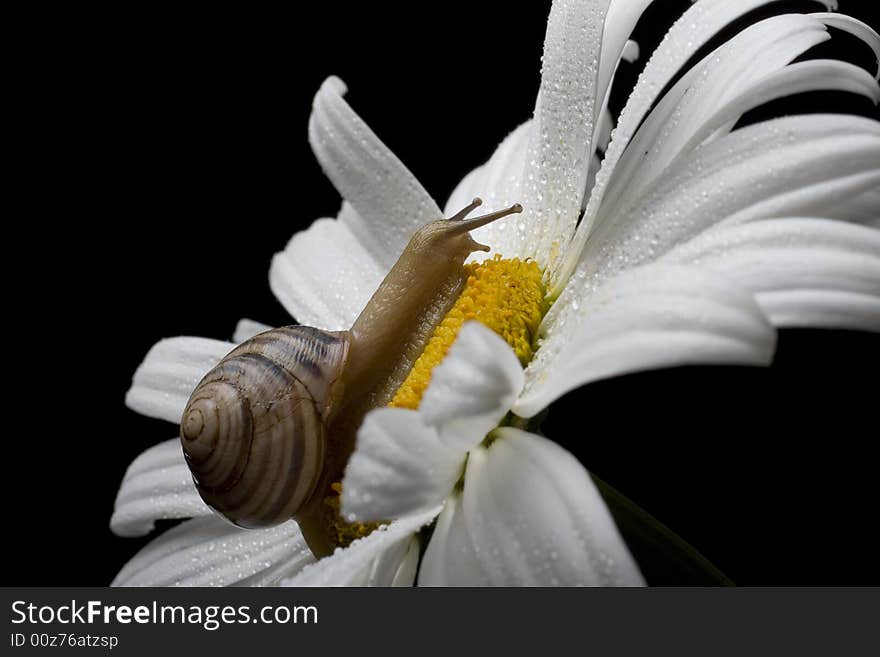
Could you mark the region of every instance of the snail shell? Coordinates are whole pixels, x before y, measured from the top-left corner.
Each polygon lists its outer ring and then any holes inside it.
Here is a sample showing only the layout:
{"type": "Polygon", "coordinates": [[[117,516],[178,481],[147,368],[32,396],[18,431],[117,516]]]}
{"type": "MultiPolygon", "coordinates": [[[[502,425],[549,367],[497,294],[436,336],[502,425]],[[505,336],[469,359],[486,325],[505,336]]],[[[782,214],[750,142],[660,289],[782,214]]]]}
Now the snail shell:
{"type": "Polygon", "coordinates": [[[249,528],[265,527],[283,522],[294,516],[311,497],[320,478],[325,456],[325,419],[333,387],[340,377],[346,361],[349,341],[347,332],[327,332],[304,326],[287,326],[264,332],[237,347],[203,378],[192,394],[181,420],[181,440],[184,453],[200,495],[207,504],[237,525],[249,528]]]}

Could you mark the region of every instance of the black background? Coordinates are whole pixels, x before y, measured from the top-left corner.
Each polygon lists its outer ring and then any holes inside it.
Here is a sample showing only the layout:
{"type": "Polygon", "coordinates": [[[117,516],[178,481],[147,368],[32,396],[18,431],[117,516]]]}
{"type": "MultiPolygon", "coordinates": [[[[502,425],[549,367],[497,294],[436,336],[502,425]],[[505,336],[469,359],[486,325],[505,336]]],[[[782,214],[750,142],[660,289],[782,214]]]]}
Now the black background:
{"type": "MultiPolygon", "coordinates": [[[[463,175],[487,159],[503,136],[530,116],[540,78],[540,57],[549,2],[485,4],[451,2],[417,4],[331,3],[281,12],[237,9],[184,13],[179,9],[45,15],[21,21],[22,47],[12,62],[21,90],[12,104],[23,111],[11,131],[24,145],[8,178],[21,204],[8,218],[16,228],[6,238],[7,293],[17,308],[7,327],[8,379],[14,381],[13,408],[19,426],[6,437],[3,472],[7,509],[3,585],[104,585],[147,539],[118,539],[107,529],[115,494],[128,463],[146,447],[174,436],[176,427],[129,412],[122,403],[133,372],[151,345],[162,337],[185,334],[228,339],[241,316],[277,325],[291,322],[268,289],[268,264],[293,233],[320,216],[336,216],[340,200],[311,154],[305,133],[312,97],[326,75],[337,74],[349,84],[348,101],[442,204],[463,175]]],[[[878,584],[876,458],[880,337],[858,332],[782,330],[775,364],[771,368],[695,367],[631,375],[587,386],[556,403],[543,428],[590,468],[676,530],[740,584],[878,584]]],[[[839,94],[809,94],[760,110],[744,120],[793,111],[843,110],[877,116],[869,102],[839,94]]],[[[657,2],[636,31],[645,56],[685,2],[657,2]]],[[[817,48],[871,67],[871,55],[854,41],[840,37],[838,46],[817,48]]],[[[619,110],[643,60],[624,70],[612,107],[619,110]]],[[[879,26],[865,2],[840,0],[842,10],[879,26]]],[[[778,7],[816,7],[808,3],[779,3],[778,7]]]]}

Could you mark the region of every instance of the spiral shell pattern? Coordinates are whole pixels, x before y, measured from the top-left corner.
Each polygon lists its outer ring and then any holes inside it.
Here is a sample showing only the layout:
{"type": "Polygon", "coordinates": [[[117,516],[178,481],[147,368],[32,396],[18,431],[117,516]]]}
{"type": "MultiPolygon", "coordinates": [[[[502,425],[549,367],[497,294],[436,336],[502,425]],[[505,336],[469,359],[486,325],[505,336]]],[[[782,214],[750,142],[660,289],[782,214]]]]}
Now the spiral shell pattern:
{"type": "Polygon", "coordinates": [[[236,524],[248,528],[266,527],[289,520],[309,500],[320,477],[325,451],[324,414],[332,386],[340,377],[348,349],[348,334],[344,332],[326,332],[305,326],[288,326],[261,333],[237,347],[203,378],[192,394],[181,420],[181,440],[185,456],[200,494],[207,504],[236,524]]]}

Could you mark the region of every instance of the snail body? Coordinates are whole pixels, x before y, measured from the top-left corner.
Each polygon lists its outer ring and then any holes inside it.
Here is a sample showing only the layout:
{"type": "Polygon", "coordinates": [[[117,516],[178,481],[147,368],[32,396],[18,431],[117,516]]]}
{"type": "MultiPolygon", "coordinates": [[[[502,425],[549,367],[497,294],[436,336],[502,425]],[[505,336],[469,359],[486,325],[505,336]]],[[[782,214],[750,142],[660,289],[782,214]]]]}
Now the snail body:
{"type": "Polygon", "coordinates": [[[287,326],[264,332],[239,345],[202,379],[193,392],[181,419],[181,444],[198,490],[206,503],[235,524],[248,528],[266,527],[296,518],[312,551],[321,557],[335,548],[321,521],[321,504],[334,482],[340,482],[360,424],[368,410],[387,404],[423,350],[434,328],[454,302],[466,280],[464,261],[474,250],[489,250],[471,238],[468,231],[522,209],[519,205],[471,220],[464,217],[481,203],[477,199],[452,218],[431,222],[418,229],[349,331],[330,332],[303,326],[287,326]]]}

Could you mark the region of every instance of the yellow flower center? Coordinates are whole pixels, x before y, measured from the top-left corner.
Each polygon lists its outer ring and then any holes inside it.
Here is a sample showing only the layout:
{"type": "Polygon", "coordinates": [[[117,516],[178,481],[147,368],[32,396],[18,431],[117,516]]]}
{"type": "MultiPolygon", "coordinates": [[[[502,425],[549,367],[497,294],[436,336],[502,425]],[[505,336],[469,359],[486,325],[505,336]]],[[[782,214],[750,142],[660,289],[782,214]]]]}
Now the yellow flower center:
{"type": "Polygon", "coordinates": [[[535,261],[503,258],[498,254],[493,259],[466,265],[468,279],[459,298],[437,326],[423,353],[416,361],[411,371],[392,399],[390,406],[411,409],[416,409],[430,381],[431,373],[446,355],[464,322],[471,320],[478,321],[494,331],[508,343],[525,366],[532,357],[537,329],[546,310],[542,271],[535,261]]]}
{"type": "MultiPolygon", "coordinates": [[[[539,325],[548,308],[541,268],[532,260],[503,259],[497,254],[493,259],[465,265],[468,277],[462,293],[435,329],[425,349],[398,390],[389,405],[393,407],[416,409],[430,381],[431,373],[446,355],[464,322],[471,320],[478,321],[494,331],[510,345],[524,366],[529,362],[534,354],[536,336],[539,325]]],[[[332,487],[335,494],[324,500],[327,526],[332,527],[338,545],[344,546],[371,533],[380,523],[347,523],[339,514],[342,485],[337,483],[332,487]]]]}

